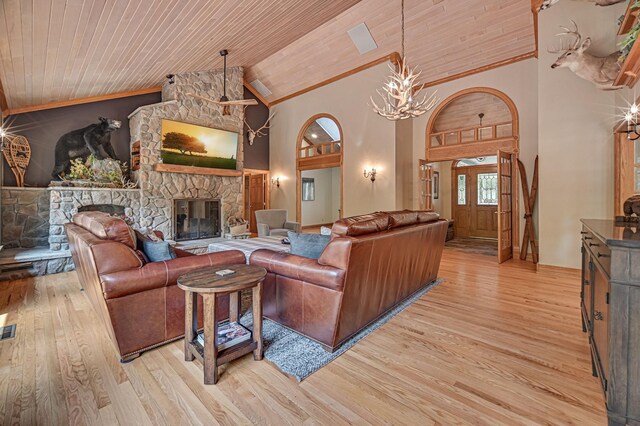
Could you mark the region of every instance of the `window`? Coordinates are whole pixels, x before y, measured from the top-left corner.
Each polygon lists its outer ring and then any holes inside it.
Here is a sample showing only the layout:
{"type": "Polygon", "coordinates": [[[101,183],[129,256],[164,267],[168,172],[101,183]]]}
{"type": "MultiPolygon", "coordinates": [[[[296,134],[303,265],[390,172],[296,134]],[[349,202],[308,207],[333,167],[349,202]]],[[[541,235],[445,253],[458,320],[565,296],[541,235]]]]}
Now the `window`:
{"type": "Polygon", "coordinates": [[[457,181],[458,201],[458,205],[466,205],[466,175],[462,174],[458,176],[457,181]]]}
{"type": "Polygon", "coordinates": [[[478,205],[498,205],[498,188],[497,173],[481,173],[477,175],[478,182],[477,187],[478,201],[478,205]]]}
{"type": "Polygon", "coordinates": [[[302,201],[315,201],[315,185],[314,178],[302,178],[302,201]]]}

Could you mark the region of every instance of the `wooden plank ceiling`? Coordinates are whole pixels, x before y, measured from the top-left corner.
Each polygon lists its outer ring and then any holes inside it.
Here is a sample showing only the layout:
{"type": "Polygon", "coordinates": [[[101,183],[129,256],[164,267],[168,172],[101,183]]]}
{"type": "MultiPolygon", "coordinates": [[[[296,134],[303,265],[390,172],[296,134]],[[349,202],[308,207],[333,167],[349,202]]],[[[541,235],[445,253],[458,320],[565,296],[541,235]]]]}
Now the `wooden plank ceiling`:
{"type": "Polygon", "coordinates": [[[496,96],[486,93],[471,93],[456,99],[446,106],[438,115],[434,124],[434,132],[441,132],[479,126],[480,120],[478,114],[483,113],[483,125],[492,125],[501,123],[512,122],[511,112],[505,102],[496,96]]]}
{"type": "MultiPolygon", "coordinates": [[[[536,51],[531,0],[406,0],[406,57],[410,66],[419,66],[422,72],[419,83],[429,82],[536,51]]],[[[273,92],[266,101],[274,101],[389,54],[400,50],[400,0],[365,0],[261,62],[248,68],[245,78],[249,82],[257,78],[273,92]],[[364,21],[378,45],[376,49],[361,56],[348,36],[347,31],[364,21]]]]}
{"type": "MultiPolygon", "coordinates": [[[[400,0],[215,0],[37,0],[1,0],[0,5],[0,80],[5,90],[8,106],[12,109],[58,101],[148,88],[160,85],[165,74],[216,68],[222,66],[218,51],[223,48],[230,49],[229,66],[244,65],[248,82],[258,78],[273,92],[266,100],[271,102],[400,50],[400,0]],[[378,45],[377,49],[360,56],[346,32],[362,22],[366,23],[378,45]]],[[[535,41],[531,0],[406,0],[407,32],[407,57],[411,65],[418,65],[423,71],[421,82],[429,82],[534,51],[535,41]]]]}
{"type": "Polygon", "coordinates": [[[225,47],[230,50],[229,62],[230,66],[256,64],[355,4],[360,0],[242,0],[36,0],[1,0],[0,5],[0,79],[5,89],[9,109],[51,102],[158,86],[166,74],[217,68],[223,64],[217,52],[225,47]]]}

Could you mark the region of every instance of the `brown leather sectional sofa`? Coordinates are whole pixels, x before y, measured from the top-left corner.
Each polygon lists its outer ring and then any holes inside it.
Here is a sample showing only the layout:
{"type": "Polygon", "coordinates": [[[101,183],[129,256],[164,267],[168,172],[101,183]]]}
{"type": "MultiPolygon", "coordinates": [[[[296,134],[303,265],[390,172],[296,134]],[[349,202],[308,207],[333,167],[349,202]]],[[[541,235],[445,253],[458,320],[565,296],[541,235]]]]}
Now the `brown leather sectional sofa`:
{"type": "Polygon", "coordinates": [[[327,350],[334,351],[349,338],[415,292],[436,279],[439,267],[447,230],[447,221],[440,219],[435,212],[399,211],[395,212],[382,212],[339,220],[333,225],[331,241],[317,260],[266,250],[255,251],[250,258],[250,263],[264,267],[268,272],[263,289],[263,315],[322,344],[327,350]]]}
{"type": "MultiPolygon", "coordinates": [[[[80,281],[93,307],[105,325],[120,354],[122,362],[138,357],[141,352],[180,338],[184,335],[185,301],[184,292],[177,287],[176,281],[179,276],[195,269],[215,265],[246,263],[245,255],[239,251],[229,251],[195,256],[183,251],[176,250],[178,258],[168,261],[146,263],[144,258],[136,251],[136,238],[130,227],[122,220],[100,212],[83,212],[75,215],[72,222],[65,225],[73,258],[80,281]]],[[[228,318],[228,295],[219,300],[222,307],[219,312],[218,320],[228,318]]],[[[202,299],[198,297],[199,326],[202,327],[202,299]]]]}

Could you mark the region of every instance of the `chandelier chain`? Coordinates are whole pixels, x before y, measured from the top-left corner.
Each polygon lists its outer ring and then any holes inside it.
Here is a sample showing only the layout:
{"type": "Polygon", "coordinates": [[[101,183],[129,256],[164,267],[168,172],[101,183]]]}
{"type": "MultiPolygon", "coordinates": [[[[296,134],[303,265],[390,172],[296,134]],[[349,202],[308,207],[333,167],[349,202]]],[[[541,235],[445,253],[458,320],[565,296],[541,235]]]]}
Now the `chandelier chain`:
{"type": "Polygon", "coordinates": [[[402,60],[404,60],[405,54],[405,10],[404,5],[405,1],[401,0],[401,56],[402,60]]]}

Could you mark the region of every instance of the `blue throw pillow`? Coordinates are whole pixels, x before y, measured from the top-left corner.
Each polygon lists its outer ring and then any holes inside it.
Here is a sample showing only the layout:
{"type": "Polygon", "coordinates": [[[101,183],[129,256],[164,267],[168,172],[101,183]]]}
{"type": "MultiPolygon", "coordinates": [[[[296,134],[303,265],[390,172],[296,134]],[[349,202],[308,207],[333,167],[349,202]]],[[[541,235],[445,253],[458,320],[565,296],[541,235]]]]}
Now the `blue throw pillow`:
{"type": "Polygon", "coordinates": [[[162,261],[171,260],[176,258],[176,254],[174,249],[168,242],[164,241],[160,241],[142,240],[143,250],[142,250],[151,262],[155,262],[162,261]]]}
{"type": "Polygon", "coordinates": [[[289,231],[288,235],[291,245],[291,254],[305,257],[313,259],[318,259],[323,251],[330,241],[331,236],[316,234],[305,234],[289,231]]]}

